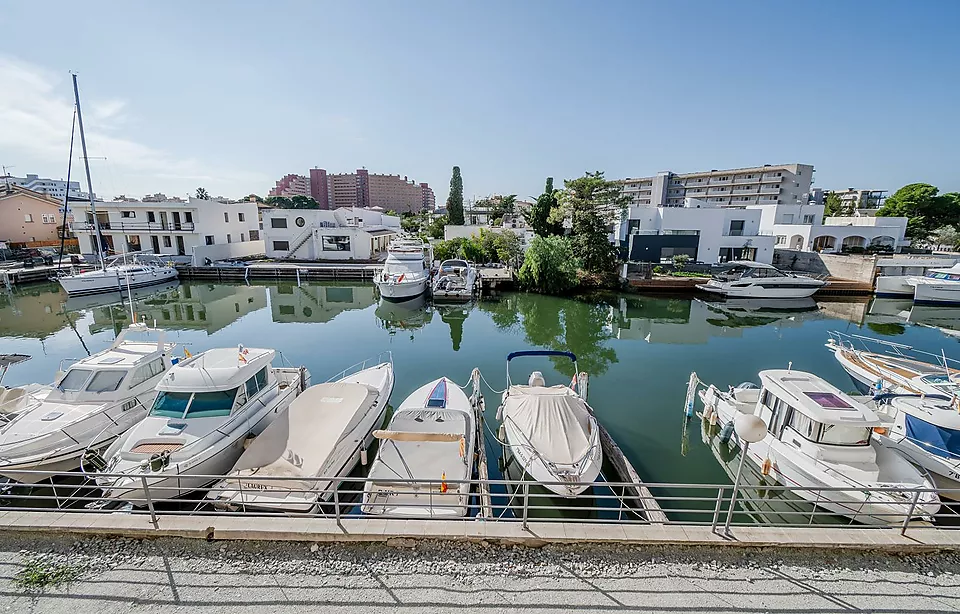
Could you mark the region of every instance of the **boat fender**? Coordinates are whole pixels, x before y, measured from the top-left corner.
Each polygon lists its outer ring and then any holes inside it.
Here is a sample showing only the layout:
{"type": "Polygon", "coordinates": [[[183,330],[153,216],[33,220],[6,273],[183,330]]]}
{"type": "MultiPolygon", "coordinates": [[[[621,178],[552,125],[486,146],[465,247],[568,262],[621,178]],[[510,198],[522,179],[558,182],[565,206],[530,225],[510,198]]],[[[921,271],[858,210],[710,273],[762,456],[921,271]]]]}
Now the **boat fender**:
{"type": "Polygon", "coordinates": [[[764,460],[761,468],[761,472],[763,476],[769,476],[772,468],[772,462],[769,457],[764,460]]]}
{"type": "Polygon", "coordinates": [[[459,439],[459,454],[461,459],[466,460],[465,440],[464,436],[459,439]]]}
{"type": "Polygon", "coordinates": [[[728,421],[721,430],[719,436],[719,441],[724,444],[728,444],[734,432],[734,420],[728,421]]]}
{"type": "Polygon", "coordinates": [[[365,448],[361,448],[360,453],[360,457],[361,465],[365,467],[368,463],[368,456],[367,449],[365,448]]]}
{"type": "Polygon", "coordinates": [[[441,477],[440,490],[441,494],[446,493],[447,493],[448,489],[446,481],[446,476],[445,472],[442,472],[441,477]]]}

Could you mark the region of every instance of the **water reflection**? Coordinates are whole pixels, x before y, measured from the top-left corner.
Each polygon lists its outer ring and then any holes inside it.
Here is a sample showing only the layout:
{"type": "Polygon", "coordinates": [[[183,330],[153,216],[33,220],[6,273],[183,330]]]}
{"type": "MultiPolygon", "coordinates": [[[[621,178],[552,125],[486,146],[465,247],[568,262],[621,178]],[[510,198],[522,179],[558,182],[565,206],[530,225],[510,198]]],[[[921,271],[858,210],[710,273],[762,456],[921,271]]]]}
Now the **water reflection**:
{"type": "Polygon", "coordinates": [[[63,329],[71,323],[63,315],[63,304],[67,296],[57,283],[45,283],[20,287],[8,290],[0,290],[0,336],[44,339],[63,329]]]}
{"type": "Polygon", "coordinates": [[[414,331],[421,329],[433,321],[433,309],[428,306],[425,294],[417,298],[409,301],[399,302],[392,302],[381,299],[375,311],[378,322],[383,329],[388,331],[392,336],[401,333],[409,333],[412,341],[414,331]]]}
{"type": "Polygon", "coordinates": [[[472,304],[447,304],[443,305],[437,305],[433,308],[439,313],[441,321],[445,323],[449,326],[453,351],[458,352],[461,346],[463,337],[463,325],[473,307],[472,304]]]}
{"type": "Polygon", "coordinates": [[[960,338],[960,308],[945,306],[914,305],[910,299],[884,299],[875,299],[871,302],[866,320],[867,326],[876,332],[878,328],[885,330],[889,329],[899,331],[891,334],[903,334],[906,322],[921,326],[938,329],[949,336],[960,338]]]}
{"type": "Polygon", "coordinates": [[[375,303],[375,288],[372,284],[360,285],[339,285],[317,284],[307,285],[281,284],[269,287],[271,315],[274,322],[288,322],[317,323],[328,322],[344,311],[367,308],[375,303]]]}

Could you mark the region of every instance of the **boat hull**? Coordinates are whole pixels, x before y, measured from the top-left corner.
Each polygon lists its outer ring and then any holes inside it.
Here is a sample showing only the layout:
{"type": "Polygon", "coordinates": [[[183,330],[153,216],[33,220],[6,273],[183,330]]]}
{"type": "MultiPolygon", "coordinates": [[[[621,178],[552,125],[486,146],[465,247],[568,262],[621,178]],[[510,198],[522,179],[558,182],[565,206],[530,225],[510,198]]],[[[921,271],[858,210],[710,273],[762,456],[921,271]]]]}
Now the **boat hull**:
{"type": "Polygon", "coordinates": [[[376,284],[382,298],[391,302],[403,302],[412,300],[421,296],[426,292],[428,281],[425,277],[410,282],[404,281],[399,283],[378,281],[376,284]]]}
{"type": "Polygon", "coordinates": [[[915,288],[906,281],[914,276],[897,276],[881,276],[877,277],[875,285],[875,292],[877,297],[884,298],[913,297],[915,288]]]}
{"type": "Polygon", "coordinates": [[[178,278],[178,271],[172,267],[159,267],[148,271],[129,275],[129,284],[126,275],[118,274],[91,274],[62,277],[57,280],[69,296],[78,296],[123,291],[127,289],[140,288],[169,282],[178,278]]]}
{"type": "Polygon", "coordinates": [[[949,282],[940,284],[932,283],[917,283],[915,287],[914,300],[914,304],[927,305],[960,305],[960,282],[949,282]]]}
{"type": "Polygon", "coordinates": [[[742,286],[702,284],[695,286],[701,290],[729,298],[755,298],[786,299],[809,298],[818,291],[823,285],[812,285],[800,287],[762,287],[754,284],[742,286]]]}

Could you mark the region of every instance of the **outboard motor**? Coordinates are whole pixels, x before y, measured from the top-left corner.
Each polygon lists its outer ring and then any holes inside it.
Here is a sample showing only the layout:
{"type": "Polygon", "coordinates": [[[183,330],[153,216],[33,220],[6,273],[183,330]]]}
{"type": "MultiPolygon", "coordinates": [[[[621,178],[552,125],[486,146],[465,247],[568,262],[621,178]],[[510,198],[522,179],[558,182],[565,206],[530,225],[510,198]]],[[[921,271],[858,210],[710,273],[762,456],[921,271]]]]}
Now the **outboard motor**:
{"type": "Polygon", "coordinates": [[[532,387],[536,386],[539,387],[545,387],[545,379],[540,371],[533,371],[530,375],[528,382],[528,385],[532,387]]]}

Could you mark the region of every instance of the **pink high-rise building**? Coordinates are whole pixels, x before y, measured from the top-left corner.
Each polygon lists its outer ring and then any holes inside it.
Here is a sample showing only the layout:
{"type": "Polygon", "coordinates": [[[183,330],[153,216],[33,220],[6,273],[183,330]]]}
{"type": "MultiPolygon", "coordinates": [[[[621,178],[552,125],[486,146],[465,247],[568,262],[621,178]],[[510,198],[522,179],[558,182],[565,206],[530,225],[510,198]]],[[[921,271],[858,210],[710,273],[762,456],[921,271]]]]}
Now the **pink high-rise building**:
{"type": "Polygon", "coordinates": [[[271,196],[284,196],[303,195],[312,197],[323,209],[334,209],[342,207],[379,208],[400,212],[416,212],[424,209],[433,210],[435,203],[434,193],[427,183],[418,183],[405,176],[369,173],[368,169],[358,169],[355,173],[331,174],[320,168],[314,168],[309,170],[309,177],[292,174],[281,179],[270,193],[271,196]]]}
{"type": "Polygon", "coordinates": [[[308,197],[311,196],[311,179],[302,175],[292,174],[288,174],[276,182],[275,188],[271,189],[268,195],[271,196],[290,197],[299,195],[308,197]]]}

